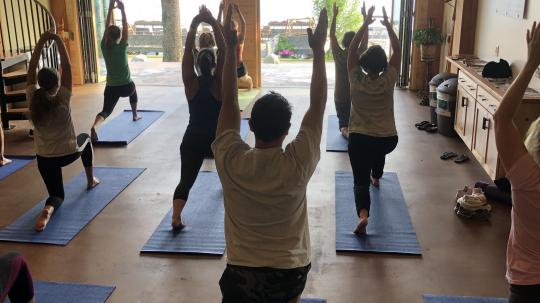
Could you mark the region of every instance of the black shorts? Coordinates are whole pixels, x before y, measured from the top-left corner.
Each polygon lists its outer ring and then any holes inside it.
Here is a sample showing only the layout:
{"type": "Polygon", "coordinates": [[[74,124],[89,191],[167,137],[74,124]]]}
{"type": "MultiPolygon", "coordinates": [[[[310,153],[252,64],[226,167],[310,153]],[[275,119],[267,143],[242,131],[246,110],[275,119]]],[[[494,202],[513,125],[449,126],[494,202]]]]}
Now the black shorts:
{"type": "Polygon", "coordinates": [[[247,73],[247,68],[244,63],[243,61],[241,62],[240,62],[237,68],[237,77],[240,78],[246,76],[248,72],[247,73]]]}
{"type": "Polygon", "coordinates": [[[102,116],[105,119],[111,114],[120,98],[123,97],[129,97],[129,102],[132,104],[136,104],[138,101],[137,93],[135,84],[132,82],[128,83],[128,84],[120,86],[112,86],[106,85],[104,93],[104,103],[102,111],[98,115],[102,116]]]}
{"type": "Polygon", "coordinates": [[[230,265],[228,264],[219,282],[220,288],[223,296],[222,303],[286,303],[300,295],[303,291],[305,287],[308,273],[312,265],[310,264],[304,267],[289,269],[280,269],[264,267],[249,267],[230,265]]]}

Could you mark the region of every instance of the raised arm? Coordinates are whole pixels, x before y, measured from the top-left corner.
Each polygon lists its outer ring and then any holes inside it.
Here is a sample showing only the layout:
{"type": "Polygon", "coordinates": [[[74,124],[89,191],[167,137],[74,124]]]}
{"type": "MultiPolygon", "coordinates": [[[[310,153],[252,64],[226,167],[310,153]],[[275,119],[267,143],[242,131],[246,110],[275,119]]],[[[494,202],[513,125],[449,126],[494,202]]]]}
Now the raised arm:
{"type": "Polygon", "coordinates": [[[233,6],[238,14],[240,21],[239,28],[240,32],[238,36],[238,43],[240,44],[244,44],[245,40],[246,26],[246,22],[244,17],[238,5],[236,4],[233,6]]]}
{"type": "Polygon", "coordinates": [[[105,25],[105,31],[103,37],[104,40],[107,36],[107,34],[109,26],[114,24],[113,17],[114,4],[116,3],[116,0],[110,0],[108,12],[105,25]]]}
{"type": "Polygon", "coordinates": [[[323,9],[320,14],[317,26],[314,32],[310,27],[308,30],[308,36],[309,44],[313,52],[313,70],[310,88],[310,104],[302,122],[302,128],[307,127],[312,129],[318,132],[322,132],[322,124],[327,98],[327,83],[324,46],[326,42],[327,38],[328,21],[327,10],[323,9]]]}
{"type": "Polygon", "coordinates": [[[222,17],[223,13],[224,6],[223,1],[221,1],[219,6],[218,17],[217,15],[217,20],[220,25],[223,25],[222,17]]]}
{"type": "Polygon", "coordinates": [[[401,66],[401,44],[397,36],[387,15],[385,8],[383,6],[383,20],[380,21],[387,29],[392,49],[392,54],[388,63],[397,70],[399,71],[401,66]]]}
{"type": "Polygon", "coordinates": [[[212,28],[214,34],[216,45],[218,49],[217,56],[218,54],[216,70],[215,74],[219,82],[222,76],[223,66],[225,58],[225,54],[224,50],[226,49],[225,37],[224,39],[222,28],[223,29],[222,25],[213,17],[211,13],[206,7],[201,7],[200,14],[202,18],[202,21],[210,25],[212,28]]]}
{"type": "Polygon", "coordinates": [[[52,38],[52,33],[48,32],[43,33],[37,43],[32,54],[31,59],[29,63],[27,78],[27,86],[35,85],[37,82],[37,70],[42,51],[45,44],[48,40],[52,38]]]}
{"type": "Polygon", "coordinates": [[[61,70],[61,86],[71,91],[72,89],[72,75],[70,58],[67,50],[65,45],[62,40],[59,36],[55,34],[51,34],[51,39],[53,39],[57,44],[60,56],[61,70]]]}
{"type": "Polygon", "coordinates": [[[118,3],[118,7],[121,11],[122,17],[122,36],[121,41],[120,43],[124,44],[128,42],[129,31],[129,27],[125,10],[124,4],[122,1],[118,0],[117,3],[118,3]]]}
{"type": "Polygon", "coordinates": [[[505,94],[494,117],[495,123],[495,132],[496,144],[499,155],[503,165],[506,171],[510,170],[518,160],[528,152],[523,141],[523,139],[513,122],[513,117],[519,106],[525,91],[536,70],[540,64],[540,25],[535,22],[531,30],[527,31],[528,55],[528,59],[524,67],[516,79],[505,94]]]}
{"type": "MultiPolygon", "coordinates": [[[[365,30],[364,34],[360,43],[360,45],[357,51],[357,55],[358,57],[366,51],[368,47],[369,37],[369,30],[365,30]]],[[[367,15],[365,3],[364,1],[361,9],[361,13],[363,17],[364,23],[367,18],[367,15]]]]}
{"type": "Polygon", "coordinates": [[[240,112],[238,102],[237,75],[237,64],[236,47],[238,44],[238,39],[237,32],[233,29],[232,20],[232,5],[228,4],[227,10],[223,26],[224,28],[223,34],[226,42],[226,48],[222,50],[225,54],[225,60],[223,68],[222,83],[222,104],[218,120],[216,137],[228,130],[232,129],[238,131],[240,130],[240,112]]]}
{"type": "Polygon", "coordinates": [[[347,66],[349,74],[356,66],[358,61],[358,52],[361,41],[366,34],[368,30],[369,25],[374,22],[373,15],[375,8],[374,6],[370,7],[366,17],[362,25],[358,31],[355,35],[348,49],[348,55],[347,66]]]}
{"type": "Polygon", "coordinates": [[[339,43],[336,36],[336,30],[337,16],[339,13],[339,9],[336,3],[337,2],[334,2],[333,7],[333,15],[331,24],[330,29],[330,42],[332,50],[334,57],[335,57],[337,53],[338,53],[344,50],[339,46],[339,43]]]}
{"type": "Polygon", "coordinates": [[[193,50],[195,43],[196,34],[197,28],[202,21],[201,15],[196,15],[193,19],[188,32],[185,45],[185,49],[184,54],[182,60],[182,78],[184,85],[186,94],[189,98],[193,96],[195,89],[193,85],[197,77],[197,76],[194,70],[194,57],[190,50],[193,50]]]}

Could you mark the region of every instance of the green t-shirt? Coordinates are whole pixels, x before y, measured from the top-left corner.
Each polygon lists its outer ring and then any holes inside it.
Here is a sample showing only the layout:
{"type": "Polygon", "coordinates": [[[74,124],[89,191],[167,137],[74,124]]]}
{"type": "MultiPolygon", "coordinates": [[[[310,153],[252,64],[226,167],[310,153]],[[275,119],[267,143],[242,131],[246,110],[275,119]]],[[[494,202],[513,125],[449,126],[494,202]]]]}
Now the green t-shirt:
{"type": "Polygon", "coordinates": [[[103,39],[101,43],[101,48],[106,65],[107,73],[107,86],[120,86],[128,84],[132,82],[131,77],[128,61],[127,51],[128,43],[120,43],[115,45],[111,48],[107,47],[103,39]]]}

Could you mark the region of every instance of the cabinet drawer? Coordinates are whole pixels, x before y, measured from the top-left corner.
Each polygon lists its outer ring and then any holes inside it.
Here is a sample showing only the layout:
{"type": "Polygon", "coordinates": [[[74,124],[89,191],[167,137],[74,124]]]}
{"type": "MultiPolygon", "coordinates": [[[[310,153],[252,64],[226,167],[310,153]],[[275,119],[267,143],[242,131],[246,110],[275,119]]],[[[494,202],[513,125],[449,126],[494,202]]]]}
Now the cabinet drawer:
{"type": "Polygon", "coordinates": [[[500,103],[500,101],[495,97],[488,92],[482,87],[479,86],[477,89],[477,101],[484,106],[487,111],[492,114],[494,115],[498,108],[500,103]]]}
{"type": "Polygon", "coordinates": [[[458,76],[458,85],[460,86],[471,95],[475,98],[476,98],[477,91],[478,87],[477,83],[460,70],[458,76]]]}

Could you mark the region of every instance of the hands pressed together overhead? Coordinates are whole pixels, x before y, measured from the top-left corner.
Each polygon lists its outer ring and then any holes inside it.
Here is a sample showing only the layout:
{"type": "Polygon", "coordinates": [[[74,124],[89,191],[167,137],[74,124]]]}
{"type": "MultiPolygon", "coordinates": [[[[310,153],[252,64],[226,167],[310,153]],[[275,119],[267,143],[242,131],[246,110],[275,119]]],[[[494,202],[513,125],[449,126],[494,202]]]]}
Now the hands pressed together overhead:
{"type": "Polygon", "coordinates": [[[314,32],[311,28],[307,28],[309,45],[314,52],[324,52],[324,48],[326,41],[327,37],[328,19],[327,12],[326,8],[321,10],[317,26],[314,32]]]}

